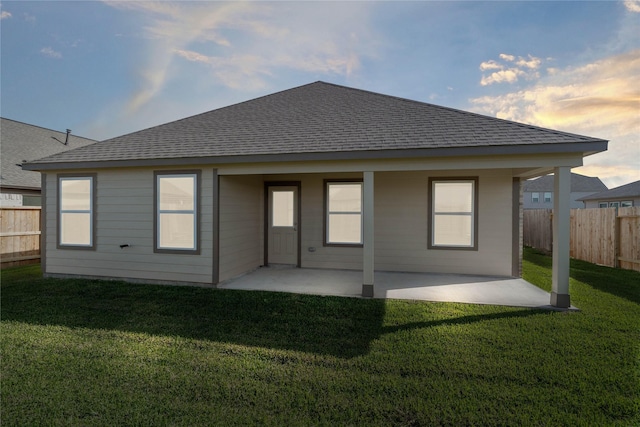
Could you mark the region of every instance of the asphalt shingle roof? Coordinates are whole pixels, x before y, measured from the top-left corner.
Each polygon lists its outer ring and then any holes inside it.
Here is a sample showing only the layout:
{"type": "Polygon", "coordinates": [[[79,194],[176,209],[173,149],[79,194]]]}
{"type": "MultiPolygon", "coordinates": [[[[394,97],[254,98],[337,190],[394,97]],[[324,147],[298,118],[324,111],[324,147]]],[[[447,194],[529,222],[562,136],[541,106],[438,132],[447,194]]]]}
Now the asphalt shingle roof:
{"type": "Polygon", "coordinates": [[[313,83],[107,140],[99,144],[41,159],[37,164],[58,163],[128,161],[137,160],[281,155],[317,153],[364,152],[370,151],[451,148],[580,143],[607,143],[603,140],[560,132],[410,100],[322,82],[313,83]]]}
{"type": "Polygon", "coordinates": [[[39,189],[41,185],[41,179],[39,173],[21,169],[21,164],[27,161],[32,161],[47,156],[85,146],[98,142],[91,139],[76,136],[71,133],[67,146],[58,141],[66,142],[66,133],[40,127],[0,117],[0,152],[1,156],[0,185],[4,187],[35,188],[39,189]],[[59,141],[51,138],[56,137],[59,141]]]}
{"type": "MultiPolygon", "coordinates": [[[[597,192],[606,191],[607,188],[598,177],[590,177],[574,173],[571,173],[571,192],[597,192]]],[[[554,175],[548,175],[524,182],[523,189],[524,192],[539,191],[554,191],[554,175]]]]}
{"type": "Polygon", "coordinates": [[[633,198],[640,197],[640,181],[636,181],[628,184],[617,187],[612,189],[587,196],[583,197],[577,200],[583,201],[588,200],[608,200],[612,199],[633,198]]]}

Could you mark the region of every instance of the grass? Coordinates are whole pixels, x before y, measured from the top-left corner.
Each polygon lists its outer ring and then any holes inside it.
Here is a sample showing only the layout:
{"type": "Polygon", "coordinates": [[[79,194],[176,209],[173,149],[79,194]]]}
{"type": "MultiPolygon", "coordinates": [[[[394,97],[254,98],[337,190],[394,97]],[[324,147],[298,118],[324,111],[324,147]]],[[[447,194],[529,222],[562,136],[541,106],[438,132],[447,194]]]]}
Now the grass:
{"type": "MultiPolygon", "coordinates": [[[[571,313],[464,304],[361,299],[128,284],[119,282],[43,279],[37,266],[2,270],[0,341],[2,360],[0,391],[2,426],[49,425],[190,425],[517,425],[640,426],[640,274],[572,260],[571,277],[572,303],[582,311],[571,313]]],[[[525,251],[524,278],[547,290],[551,289],[550,258],[529,250],[525,251]]]]}

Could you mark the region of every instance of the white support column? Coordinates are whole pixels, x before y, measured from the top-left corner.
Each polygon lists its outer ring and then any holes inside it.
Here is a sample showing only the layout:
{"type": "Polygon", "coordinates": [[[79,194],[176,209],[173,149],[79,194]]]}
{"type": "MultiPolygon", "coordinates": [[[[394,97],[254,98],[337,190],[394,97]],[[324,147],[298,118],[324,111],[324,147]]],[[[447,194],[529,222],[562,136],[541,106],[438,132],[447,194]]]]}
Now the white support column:
{"type": "Polygon", "coordinates": [[[570,307],[569,283],[570,257],[570,209],[569,205],[570,199],[570,186],[571,176],[570,167],[556,167],[554,171],[554,194],[553,227],[552,283],[551,305],[556,307],[565,308],[570,307]]]}
{"type": "Polygon", "coordinates": [[[364,172],[363,175],[363,263],[363,274],[362,297],[374,297],[374,172],[364,172]]]}

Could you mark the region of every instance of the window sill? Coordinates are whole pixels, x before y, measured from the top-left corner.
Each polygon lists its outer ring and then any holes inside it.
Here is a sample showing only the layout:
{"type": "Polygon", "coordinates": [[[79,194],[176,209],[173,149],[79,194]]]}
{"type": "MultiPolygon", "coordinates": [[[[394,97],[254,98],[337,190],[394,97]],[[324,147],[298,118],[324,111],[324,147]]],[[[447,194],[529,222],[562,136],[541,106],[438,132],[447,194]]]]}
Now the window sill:
{"type": "Polygon", "coordinates": [[[338,247],[357,248],[363,248],[363,244],[361,243],[324,243],[323,246],[326,247],[338,247]]]}

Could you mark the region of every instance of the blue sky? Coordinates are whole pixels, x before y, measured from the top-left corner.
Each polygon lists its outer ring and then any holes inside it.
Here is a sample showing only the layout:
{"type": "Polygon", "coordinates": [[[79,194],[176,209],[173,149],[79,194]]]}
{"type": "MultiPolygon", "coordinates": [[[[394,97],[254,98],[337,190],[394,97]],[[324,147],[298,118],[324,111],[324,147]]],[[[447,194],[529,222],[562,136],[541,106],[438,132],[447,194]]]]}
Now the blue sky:
{"type": "Polygon", "coordinates": [[[640,179],[640,1],[504,2],[237,2],[4,1],[0,3],[1,55],[1,116],[60,131],[70,128],[74,134],[101,140],[319,80],[610,140],[608,152],[585,158],[585,165],[574,172],[600,177],[610,188],[640,179]]]}

